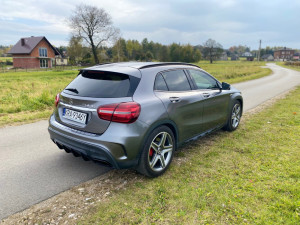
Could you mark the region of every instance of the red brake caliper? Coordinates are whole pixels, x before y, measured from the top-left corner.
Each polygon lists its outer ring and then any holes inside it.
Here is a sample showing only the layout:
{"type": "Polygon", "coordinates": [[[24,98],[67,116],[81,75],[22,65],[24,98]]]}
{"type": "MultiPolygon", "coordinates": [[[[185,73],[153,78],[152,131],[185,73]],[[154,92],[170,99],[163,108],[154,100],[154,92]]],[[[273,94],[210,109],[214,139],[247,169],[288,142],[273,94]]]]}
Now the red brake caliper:
{"type": "Polygon", "coordinates": [[[154,149],[150,148],[149,155],[151,158],[153,155],[153,150],[154,149]]]}

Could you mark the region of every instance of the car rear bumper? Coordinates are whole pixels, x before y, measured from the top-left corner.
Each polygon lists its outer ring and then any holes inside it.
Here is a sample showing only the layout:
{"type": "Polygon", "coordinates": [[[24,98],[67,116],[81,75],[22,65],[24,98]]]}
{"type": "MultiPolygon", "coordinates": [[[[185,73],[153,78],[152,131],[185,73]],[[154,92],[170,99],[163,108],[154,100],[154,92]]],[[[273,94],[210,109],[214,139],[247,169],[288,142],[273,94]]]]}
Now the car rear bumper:
{"type": "Polygon", "coordinates": [[[52,115],[49,120],[49,124],[48,131],[52,140],[60,149],[64,149],[68,152],[72,152],[76,156],[80,156],[87,160],[92,160],[118,169],[129,168],[136,166],[138,162],[139,149],[143,139],[143,134],[139,134],[138,124],[131,127],[132,131],[122,132],[122,128],[111,126],[104,134],[100,135],[80,131],[61,124],[56,121],[54,115],[52,115]],[[132,133],[131,137],[128,133],[132,133]]]}

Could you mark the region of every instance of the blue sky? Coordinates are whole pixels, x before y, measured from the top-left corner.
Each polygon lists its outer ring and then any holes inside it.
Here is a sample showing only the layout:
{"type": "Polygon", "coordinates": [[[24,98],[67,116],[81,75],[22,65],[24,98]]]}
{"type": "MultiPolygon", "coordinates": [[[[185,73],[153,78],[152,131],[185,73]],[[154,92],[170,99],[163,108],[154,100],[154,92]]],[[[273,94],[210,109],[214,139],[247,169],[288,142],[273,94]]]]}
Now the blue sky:
{"type": "MultiPolygon", "coordinates": [[[[116,0],[112,1],[94,0],[85,0],[84,3],[104,8],[112,17],[115,26],[119,28],[124,39],[136,39],[140,41],[144,38],[165,44],[176,43],[197,45],[202,44],[209,38],[214,39],[226,48],[239,44],[248,46],[252,49],[258,49],[259,39],[262,39],[262,47],[269,46],[283,46],[300,49],[300,31],[299,26],[300,0],[263,0],[182,0],[116,0]]],[[[48,40],[56,46],[67,45],[71,31],[68,27],[66,20],[71,14],[77,5],[84,2],[80,0],[38,0],[0,0],[0,45],[14,45],[21,37],[32,36],[46,36],[48,40]]]]}

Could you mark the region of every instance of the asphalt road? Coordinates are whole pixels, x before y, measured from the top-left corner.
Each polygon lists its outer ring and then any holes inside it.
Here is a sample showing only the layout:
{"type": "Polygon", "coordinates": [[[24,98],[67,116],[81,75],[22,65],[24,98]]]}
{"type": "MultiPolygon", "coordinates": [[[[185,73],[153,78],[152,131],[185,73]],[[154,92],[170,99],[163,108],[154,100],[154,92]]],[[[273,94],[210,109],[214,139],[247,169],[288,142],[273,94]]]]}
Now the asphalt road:
{"type": "MultiPolygon", "coordinates": [[[[81,183],[87,181],[108,171],[108,168],[89,162],[85,162],[81,158],[77,158],[60,150],[50,141],[47,129],[47,120],[20,126],[0,128],[0,219],[4,218],[8,216],[31,206],[50,197],[81,183]]],[[[273,75],[256,80],[241,83],[233,85],[242,91],[244,99],[244,112],[300,84],[300,73],[271,64],[267,65],[274,71],[273,75]]]]}

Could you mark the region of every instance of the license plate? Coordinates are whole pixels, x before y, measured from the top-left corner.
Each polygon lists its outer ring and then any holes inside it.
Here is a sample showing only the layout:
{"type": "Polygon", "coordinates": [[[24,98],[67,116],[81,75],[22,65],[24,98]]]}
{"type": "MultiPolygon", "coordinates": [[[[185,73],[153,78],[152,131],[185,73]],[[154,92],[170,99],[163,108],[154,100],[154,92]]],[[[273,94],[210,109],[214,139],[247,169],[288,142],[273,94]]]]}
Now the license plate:
{"type": "Polygon", "coordinates": [[[84,124],[86,124],[87,114],[85,113],[83,113],[76,111],[64,108],[63,111],[63,117],[68,119],[74,121],[84,124]]]}

